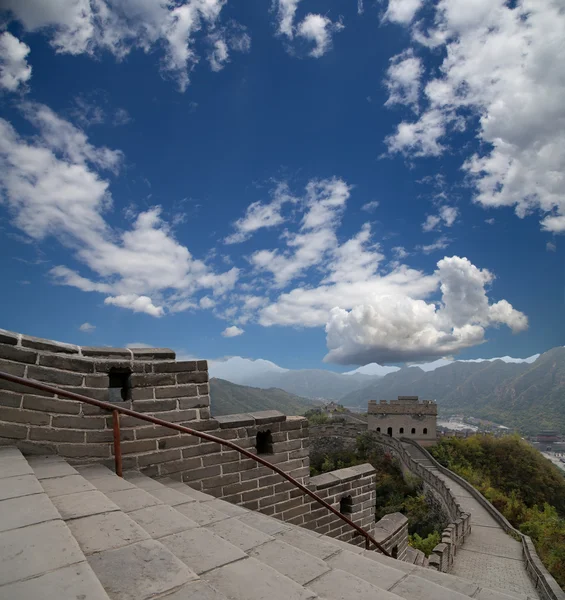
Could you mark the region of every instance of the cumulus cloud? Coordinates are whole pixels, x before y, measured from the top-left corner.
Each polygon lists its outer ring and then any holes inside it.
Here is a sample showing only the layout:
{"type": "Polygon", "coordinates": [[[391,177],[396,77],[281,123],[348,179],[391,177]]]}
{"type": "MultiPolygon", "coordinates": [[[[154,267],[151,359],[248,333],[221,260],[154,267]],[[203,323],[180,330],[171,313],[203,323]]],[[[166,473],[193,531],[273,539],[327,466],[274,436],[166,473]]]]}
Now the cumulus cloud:
{"type": "Polygon", "coordinates": [[[73,252],[78,262],[88,268],[90,276],[86,277],[64,265],[55,266],[50,272],[55,282],[76,287],[84,291],[103,293],[107,295],[106,303],[157,316],[163,315],[165,309],[176,311],[197,306],[190,298],[199,290],[210,289],[214,296],[220,296],[234,287],[239,271],[235,267],[224,273],[216,273],[201,260],[194,258],[188,249],[177,241],[169,224],[162,218],[160,206],[152,207],[136,215],[130,229],[116,231],[109,226],[103,215],[113,207],[109,181],[101,172],[115,173],[120,167],[123,157],[120,151],[92,145],[84,133],[41,104],[24,105],[23,113],[37,129],[37,135],[29,139],[22,138],[7,121],[0,119],[0,197],[11,212],[14,225],[36,241],[53,236],[73,252]]]}
{"type": "Polygon", "coordinates": [[[104,51],[111,52],[119,61],[136,48],[148,53],[163,48],[161,67],[164,74],[173,77],[183,92],[189,83],[189,73],[200,58],[195,46],[199,34],[216,30],[225,0],[186,0],[178,2],[157,2],[153,0],[122,1],[104,0],[51,0],[47,2],[40,0],[5,0],[2,5],[28,32],[43,31],[49,37],[52,47],[59,53],[94,55],[104,51]]]}
{"type": "Polygon", "coordinates": [[[349,310],[336,307],[331,312],[326,326],[328,353],[324,360],[341,364],[367,364],[373,362],[384,363],[427,360],[452,354],[483,342],[486,326],[506,324],[514,332],[524,331],[528,324],[527,317],[504,300],[490,305],[485,288],[493,281],[493,276],[488,270],[476,268],[468,259],[455,256],[438,261],[435,275],[441,291],[441,302],[435,303],[399,295],[375,295],[370,303],[358,305],[349,310]]]}
{"type": "Polygon", "coordinates": [[[371,201],[362,205],[361,210],[365,211],[366,212],[373,212],[377,209],[379,205],[379,201],[371,201]]]}
{"type": "Polygon", "coordinates": [[[309,56],[316,58],[323,56],[331,47],[333,34],[342,30],[344,26],[339,20],[334,22],[326,16],[318,14],[308,13],[298,25],[295,25],[296,12],[300,0],[277,0],[277,34],[283,36],[290,40],[296,37],[300,37],[315,45],[309,52],[309,56]]]}
{"type": "Polygon", "coordinates": [[[245,216],[237,220],[233,225],[236,231],[224,239],[225,243],[230,244],[239,243],[249,239],[254,232],[264,228],[271,228],[280,225],[286,220],[281,213],[283,206],[288,203],[294,203],[298,200],[290,194],[287,184],[283,182],[276,185],[272,193],[272,200],[268,203],[254,202],[248,206],[245,216]]]}
{"type": "Polygon", "coordinates": [[[91,324],[87,322],[86,322],[81,325],[80,324],[79,330],[82,332],[88,333],[92,333],[96,328],[96,326],[91,324]]]}
{"type": "Polygon", "coordinates": [[[451,241],[448,237],[444,236],[440,236],[440,237],[430,244],[426,245],[420,245],[416,248],[420,250],[425,254],[429,254],[439,250],[443,250],[448,247],[451,241]]]}
{"type": "MultiPolygon", "coordinates": [[[[466,0],[438,0],[426,17],[411,29],[413,44],[422,53],[428,48],[436,57],[439,49],[444,57],[439,71],[430,72],[419,100],[424,109],[417,120],[403,120],[386,141],[390,153],[402,153],[408,156],[439,156],[445,152],[454,136],[471,126],[479,144],[469,147],[462,166],[474,186],[474,201],[484,207],[512,207],[521,219],[535,210],[542,214],[541,228],[552,233],[565,233],[565,105],[562,100],[565,95],[565,48],[561,42],[565,19],[561,3],[556,0],[523,0],[516,2],[481,0],[471,3],[466,0]]],[[[392,14],[405,1],[389,2],[388,15],[392,14]]],[[[411,23],[408,10],[406,18],[388,18],[397,22],[411,23]]],[[[404,103],[410,106],[414,101],[406,96],[404,103]]]]}
{"type": "Polygon", "coordinates": [[[244,332],[244,330],[234,325],[234,326],[227,327],[227,328],[223,330],[221,335],[224,337],[228,338],[235,337],[242,335],[244,332]]]}
{"type": "Polygon", "coordinates": [[[390,63],[385,80],[385,85],[388,90],[389,96],[385,104],[387,106],[398,104],[411,106],[415,112],[418,112],[418,106],[420,86],[420,79],[423,73],[423,67],[421,61],[414,53],[412,49],[409,49],[391,58],[390,63]]]}
{"type": "Polygon", "coordinates": [[[411,23],[414,17],[423,4],[423,0],[389,0],[386,12],[384,18],[389,21],[400,24],[407,25],[411,23]]]}
{"type": "Polygon", "coordinates": [[[27,56],[30,52],[30,48],[9,32],[5,31],[0,36],[0,87],[11,92],[15,91],[24,84],[31,78],[32,70],[31,66],[27,62],[27,56]]]}
{"type": "Polygon", "coordinates": [[[421,225],[424,232],[429,232],[438,229],[438,226],[443,225],[447,227],[451,227],[457,218],[458,214],[457,208],[452,206],[445,205],[440,207],[438,215],[428,215],[425,222],[421,225]]]}

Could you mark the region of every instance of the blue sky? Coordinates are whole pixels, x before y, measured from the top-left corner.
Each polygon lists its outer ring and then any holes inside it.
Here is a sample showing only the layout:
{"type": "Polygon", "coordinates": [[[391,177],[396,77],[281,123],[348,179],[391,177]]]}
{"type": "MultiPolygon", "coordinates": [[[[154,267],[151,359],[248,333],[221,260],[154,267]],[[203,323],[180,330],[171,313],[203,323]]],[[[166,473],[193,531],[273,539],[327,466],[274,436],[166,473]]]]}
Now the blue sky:
{"type": "Polygon", "coordinates": [[[561,41],[565,18],[557,0],[466,0],[355,2],[296,0],[252,3],[230,0],[182,0],[160,3],[148,0],[7,0],[0,31],[0,205],[1,327],[78,344],[122,346],[134,342],[175,348],[180,354],[214,359],[227,356],[263,358],[289,368],[320,367],[343,370],[372,362],[398,364],[455,356],[465,359],[506,355],[525,357],[565,343],[563,319],[565,203],[565,50],[561,41]]]}

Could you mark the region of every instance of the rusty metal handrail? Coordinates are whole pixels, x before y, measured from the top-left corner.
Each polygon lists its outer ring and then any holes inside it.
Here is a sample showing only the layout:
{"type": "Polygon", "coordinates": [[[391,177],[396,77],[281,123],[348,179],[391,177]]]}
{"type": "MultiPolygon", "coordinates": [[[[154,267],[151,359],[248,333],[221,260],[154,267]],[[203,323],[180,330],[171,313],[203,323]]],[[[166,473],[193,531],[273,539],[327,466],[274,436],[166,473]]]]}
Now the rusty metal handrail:
{"type": "Polygon", "coordinates": [[[53,394],[99,407],[112,413],[113,421],[114,451],[116,474],[122,477],[122,461],[120,441],[120,430],[119,415],[123,414],[185,433],[231,448],[276,472],[304,493],[326,508],[354,529],[365,538],[366,549],[370,549],[370,543],[374,544],[377,549],[386,556],[392,556],[371,535],[337,510],[323,499],[278,467],[230,441],[212,435],[141,413],[107,402],[97,400],[58,388],[32,379],[28,379],[5,373],[0,371],[0,378],[18,384],[48,392],[53,394]]]}

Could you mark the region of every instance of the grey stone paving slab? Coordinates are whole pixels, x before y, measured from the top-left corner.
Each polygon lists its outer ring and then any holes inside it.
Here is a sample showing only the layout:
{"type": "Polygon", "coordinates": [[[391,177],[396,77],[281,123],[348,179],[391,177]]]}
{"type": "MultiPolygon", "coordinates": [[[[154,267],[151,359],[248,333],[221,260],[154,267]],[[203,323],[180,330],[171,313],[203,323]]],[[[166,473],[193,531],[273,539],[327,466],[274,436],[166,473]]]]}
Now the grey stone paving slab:
{"type": "Polygon", "coordinates": [[[382,589],[388,589],[398,582],[406,576],[404,572],[387,566],[381,565],[377,568],[374,562],[362,556],[347,551],[343,551],[338,554],[326,559],[326,563],[333,568],[344,570],[382,589]]]}
{"type": "Polygon", "coordinates": [[[205,502],[193,502],[186,504],[177,506],[176,510],[185,515],[197,523],[202,526],[230,518],[229,516],[214,509],[205,502]]]}
{"type": "Polygon", "coordinates": [[[125,490],[136,489],[136,486],[132,483],[122,478],[115,475],[107,475],[109,476],[89,478],[88,479],[97,489],[105,493],[125,490]]]}
{"type": "Polygon", "coordinates": [[[501,557],[512,558],[522,562],[523,556],[522,545],[500,529],[474,527],[472,535],[468,537],[463,546],[465,550],[474,551],[501,557]]]}
{"type": "Polygon", "coordinates": [[[69,600],[73,599],[88,600],[109,600],[108,596],[87,562],[83,562],[49,572],[35,578],[8,584],[0,589],[0,596],[8,600],[69,600]]]}
{"type": "Polygon", "coordinates": [[[84,561],[84,555],[64,522],[60,520],[55,520],[15,530],[11,530],[0,533],[0,585],[39,575],[68,565],[84,561]]]}
{"type": "Polygon", "coordinates": [[[67,475],[76,475],[77,471],[61,458],[57,457],[29,457],[28,463],[38,479],[41,480],[53,477],[61,477],[67,475]]]}
{"type": "Polygon", "coordinates": [[[7,457],[0,461],[0,478],[5,478],[34,473],[28,462],[22,457],[17,456],[13,458],[7,457]]]}
{"type": "Polygon", "coordinates": [[[160,480],[163,484],[174,489],[176,489],[189,496],[195,500],[204,501],[212,500],[215,498],[210,495],[194,489],[186,484],[169,478],[165,478],[160,480]]]}
{"type": "Polygon", "coordinates": [[[390,591],[407,600],[469,600],[467,596],[424,579],[413,575],[409,575],[390,588],[390,591]]]}
{"type": "Polygon", "coordinates": [[[108,468],[103,465],[97,464],[93,464],[91,465],[82,465],[76,467],[77,471],[84,477],[88,479],[105,478],[112,475],[115,476],[115,474],[108,468]]]}
{"type": "Polygon", "coordinates": [[[323,561],[294,547],[279,540],[273,540],[248,551],[248,555],[257,559],[263,563],[270,566],[280,573],[288,577],[297,583],[303,585],[317,577],[328,571],[330,567],[323,561]]]}
{"type": "Polygon", "coordinates": [[[479,584],[456,577],[449,574],[422,567],[417,567],[412,573],[412,574],[424,579],[431,581],[446,588],[471,597],[476,593],[479,588],[479,584]]]}
{"type": "Polygon", "coordinates": [[[331,544],[335,545],[344,550],[357,554],[361,554],[365,551],[364,548],[350,544],[341,540],[325,537],[324,539],[328,540],[331,544]]]}
{"type": "Polygon", "coordinates": [[[475,597],[476,600],[515,600],[518,598],[522,600],[527,600],[527,597],[524,595],[511,595],[485,588],[482,588],[479,592],[475,597]]]}
{"type": "Polygon", "coordinates": [[[0,460],[6,458],[11,459],[17,457],[21,457],[22,455],[20,451],[20,450],[13,446],[9,446],[5,447],[1,447],[0,450],[0,460]]]}
{"type": "Polygon", "coordinates": [[[148,540],[120,548],[95,554],[88,557],[88,562],[110,597],[114,600],[146,600],[169,591],[174,591],[184,584],[197,578],[196,574],[157,541],[148,540]]]}
{"type": "Polygon", "coordinates": [[[398,596],[385,590],[381,589],[366,581],[339,569],[333,569],[312,582],[309,583],[307,587],[322,597],[332,600],[400,600],[398,596]]]}
{"type": "Polygon", "coordinates": [[[228,541],[242,550],[246,551],[254,547],[267,542],[273,539],[273,537],[263,533],[249,526],[235,518],[231,518],[207,525],[206,528],[222,538],[228,541]]]}
{"type": "Polygon", "coordinates": [[[193,528],[198,527],[197,523],[179,512],[170,506],[164,504],[145,508],[130,512],[129,516],[145,530],[154,539],[156,539],[193,528]]]}
{"type": "Polygon", "coordinates": [[[115,511],[119,510],[118,506],[111,501],[102,493],[96,490],[81,492],[56,497],[52,498],[52,502],[58,510],[62,518],[66,520],[115,511]]]}
{"type": "Polygon", "coordinates": [[[294,529],[276,534],[275,538],[283,541],[323,560],[340,551],[337,547],[324,539],[312,536],[299,529],[294,529]]]}
{"type": "Polygon", "coordinates": [[[56,478],[44,479],[42,485],[46,493],[52,498],[71,493],[94,490],[94,486],[81,476],[79,475],[67,475],[65,476],[56,478]]]}
{"type": "Polygon", "coordinates": [[[220,499],[211,499],[213,500],[207,501],[207,505],[221,512],[230,516],[241,516],[247,514],[249,510],[231,503],[224,501],[220,499]]]}
{"type": "Polygon", "coordinates": [[[11,498],[20,497],[44,492],[43,488],[33,473],[6,478],[0,478],[0,500],[5,500],[11,498]]]}
{"type": "Polygon", "coordinates": [[[396,569],[401,570],[405,573],[411,573],[416,571],[417,567],[414,565],[407,562],[401,561],[387,557],[375,551],[363,551],[363,556],[373,561],[392,568],[396,569]]]}
{"type": "Polygon", "coordinates": [[[213,588],[213,587],[206,582],[202,581],[196,581],[187,584],[178,590],[169,595],[162,597],[162,600],[228,600],[226,596],[213,588]]]}
{"type": "Polygon", "coordinates": [[[150,538],[149,534],[133,520],[119,511],[95,515],[71,520],[67,524],[85,555],[121,547],[140,541],[146,540],[150,538]]]}
{"type": "Polygon", "coordinates": [[[123,474],[125,479],[135,485],[139,488],[148,491],[155,489],[161,489],[165,486],[163,484],[156,480],[146,476],[139,472],[135,471],[128,471],[123,474]]]}
{"type": "Polygon", "coordinates": [[[246,554],[238,548],[204,528],[196,528],[160,539],[161,543],[194,571],[199,574],[214,569],[231,562],[245,558],[246,554]]]}
{"type": "Polygon", "coordinates": [[[125,490],[107,493],[107,497],[118,506],[123,511],[127,513],[132,511],[151,506],[162,504],[162,502],[144,490],[136,488],[129,490],[125,490]]]}
{"type": "Polygon", "coordinates": [[[315,594],[305,589],[293,581],[253,558],[246,559],[234,562],[208,572],[204,574],[203,578],[210,582],[212,586],[232,600],[305,600],[315,597],[315,594]]]}
{"type": "Polygon", "coordinates": [[[45,493],[7,499],[0,502],[0,531],[10,530],[56,519],[60,519],[60,515],[45,493]]]}
{"type": "Polygon", "coordinates": [[[292,527],[279,520],[249,510],[246,514],[238,517],[239,520],[249,526],[269,535],[274,535],[283,531],[288,531],[292,529],[292,527]]]}
{"type": "Polygon", "coordinates": [[[149,493],[160,500],[166,504],[170,506],[175,506],[188,503],[195,502],[195,500],[189,496],[177,490],[169,488],[165,486],[161,488],[149,490],[149,493]]]}

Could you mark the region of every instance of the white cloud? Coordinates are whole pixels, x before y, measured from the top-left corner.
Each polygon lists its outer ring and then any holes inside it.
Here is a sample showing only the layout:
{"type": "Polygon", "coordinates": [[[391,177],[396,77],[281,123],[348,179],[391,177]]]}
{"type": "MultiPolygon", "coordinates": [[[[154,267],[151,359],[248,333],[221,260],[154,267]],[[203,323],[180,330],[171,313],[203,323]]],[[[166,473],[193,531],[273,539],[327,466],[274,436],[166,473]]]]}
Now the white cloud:
{"type": "Polygon", "coordinates": [[[418,112],[418,106],[420,86],[420,80],[423,73],[423,67],[420,59],[414,55],[413,49],[409,49],[391,58],[390,63],[385,80],[385,84],[390,94],[384,106],[390,106],[399,104],[411,106],[416,113],[418,112]]]}
{"type": "Polygon", "coordinates": [[[261,250],[254,253],[251,258],[251,263],[259,270],[271,272],[276,285],[283,288],[288,282],[297,277],[303,275],[305,271],[321,262],[337,245],[335,230],[339,223],[339,219],[345,207],[346,202],[350,194],[350,187],[341,179],[334,178],[323,180],[314,180],[309,182],[306,187],[306,195],[304,202],[306,209],[299,232],[286,235],[286,251],[274,250],[261,250]]]}
{"type": "Polygon", "coordinates": [[[372,212],[376,210],[379,206],[379,202],[377,201],[371,201],[362,205],[361,210],[368,212],[372,212]]]}
{"type": "Polygon", "coordinates": [[[450,227],[453,225],[458,215],[458,209],[452,206],[444,205],[440,207],[438,215],[428,215],[426,220],[422,225],[423,232],[429,232],[437,229],[440,224],[450,227]]]}
{"type": "Polygon", "coordinates": [[[221,39],[216,39],[213,43],[213,48],[208,55],[208,59],[210,63],[211,69],[216,72],[220,71],[228,60],[229,56],[228,46],[225,40],[221,39]]]}
{"type": "Polygon", "coordinates": [[[131,343],[126,343],[124,347],[132,349],[139,348],[151,348],[155,347],[150,344],[145,343],[141,342],[129,342],[131,343]]]}
{"type": "Polygon", "coordinates": [[[186,0],[178,2],[159,2],[152,0],[51,0],[47,2],[40,0],[5,0],[2,7],[12,12],[12,16],[21,23],[27,32],[42,31],[49,37],[51,45],[60,53],[95,55],[104,51],[112,53],[119,61],[137,47],[147,53],[163,48],[164,52],[161,63],[163,72],[176,80],[181,90],[185,90],[189,82],[189,73],[200,58],[194,46],[201,30],[213,31],[217,26],[221,11],[227,0],[186,0]]]}
{"type": "Polygon", "coordinates": [[[267,373],[280,373],[288,371],[272,362],[264,359],[250,359],[237,356],[222,359],[209,361],[209,368],[210,376],[219,378],[246,385],[253,382],[254,378],[259,375],[263,375],[267,373]]]}
{"type": "Polygon", "coordinates": [[[277,33],[291,40],[298,36],[314,44],[314,48],[309,53],[310,57],[318,58],[324,55],[331,47],[333,34],[342,30],[344,26],[340,21],[333,22],[328,17],[318,14],[308,13],[305,18],[295,27],[295,20],[298,4],[300,0],[277,0],[277,33]]]}
{"type": "Polygon", "coordinates": [[[556,244],[552,242],[547,242],[546,245],[546,250],[552,252],[556,252],[556,244]]]}
{"type": "Polygon", "coordinates": [[[383,366],[376,363],[372,363],[359,367],[351,371],[344,372],[343,375],[352,375],[357,374],[385,376],[386,375],[400,370],[400,367],[390,366],[383,366]]]}
{"type": "Polygon", "coordinates": [[[120,151],[92,146],[84,133],[59,117],[45,106],[36,104],[24,106],[24,115],[38,128],[38,136],[27,140],[19,136],[8,122],[0,119],[0,190],[2,199],[13,215],[13,224],[37,241],[52,236],[74,252],[75,258],[95,276],[87,278],[63,265],[55,266],[50,272],[57,283],[74,286],[82,290],[108,294],[107,303],[158,316],[166,310],[180,310],[197,306],[189,300],[197,290],[211,289],[214,295],[220,296],[234,287],[239,271],[235,268],[223,273],[216,273],[202,261],[194,258],[186,247],[176,240],[169,225],[162,219],[160,207],[152,207],[137,215],[130,229],[115,231],[105,222],[104,215],[112,206],[108,180],[102,178],[96,169],[118,170],[123,157],[120,151]]]}
{"type": "Polygon", "coordinates": [[[314,48],[310,51],[309,55],[315,58],[319,58],[325,54],[331,47],[333,34],[341,31],[344,27],[341,22],[333,22],[327,17],[317,14],[308,14],[302,22],[297,26],[297,35],[306,39],[314,43],[314,48]]]}
{"type": "Polygon", "coordinates": [[[440,156],[450,145],[451,138],[466,128],[473,127],[479,150],[469,149],[462,165],[475,188],[474,201],[485,207],[513,207],[520,218],[536,210],[542,214],[541,228],[554,233],[565,232],[565,105],[562,100],[565,95],[565,48],[561,42],[565,24],[565,14],[559,0],[522,0],[517,2],[478,0],[472,3],[467,0],[439,0],[429,15],[412,30],[413,41],[423,50],[427,45],[436,57],[440,50],[444,57],[440,68],[429,77],[421,99],[425,109],[418,120],[401,122],[395,133],[386,139],[390,153],[401,152],[410,156],[440,156]]]}
{"type": "Polygon", "coordinates": [[[31,66],[27,62],[27,56],[30,52],[30,48],[9,32],[6,31],[0,34],[0,87],[11,92],[15,91],[24,84],[31,78],[32,70],[31,66]]]}
{"type": "Polygon", "coordinates": [[[216,305],[216,301],[206,295],[199,300],[199,304],[201,308],[206,309],[210,309],[215,307],[216,305]]]}
{"type": "Polygon", "coordinates": [[[387,10],[384,18],[389,21],[400,24],[407,25],[411,22],[416,14],[423,4],[423,0],[389,0],[387,10]]]}
{"type": "Polygon", "coordinates": [[[87,322],[86,322],[81,325],[80,324],[79,330],[82,332],[88,333],[92,333],[96,328],[96,326],[91,324],[87,322]]]}
{"type": "Polygon", "coordinates": [[[247,32],[245,27],[231,21],[228,28],[223,28],[214,32],[208,36],[211,45],[211,49],[208,53],[208,60],[213,71],[217,72],[223,69],[225,65],[230,60],[230,50],[241,52],[249,52],[251,45],[251,39],[247,32]]]}
{"type": "Polygon", "coordinates": [[[451,240],[445,236],[441,236],[434,242],[427,245],[420,245],[416,248],[420,250],[425,254],[429,254],[434,252],[438,250],[442,250],[448,247],[451,242],[451,240]]]}
{"type": "Polygon", "coordinates": [[[493,218],[487,218],[489,219],[485,219],[485,223],[490,224],[488,225],[493,225],[495,223],[495,219],[493,218]]]}
{"type": "Polygon", "coordinates": [[[271,228],[282,224],[285,220],[281,213],[283,206],[287,203],[294,203],[298,200],[290,194],[287,183],[279,183],[274,190],[272,194],[272,200],[268,203],[254,202],[248,206],[245,216],[239,219],[233,224],[236,231],[224,240],[226,244],[240,243],[248,239],[256,231],[263,228],[271,228]]]}
{"type": "Polygon", "coordinates": [[[375,296],[371,303],[355,306],[349,311],[339,307],[332,310],[326,327],[328,351],[324,361],[342,364],[366,364],[371,362],[386,363],[422,360],[451,354],[483,342],[486,326],[505,324],[517,333],[527,328],[527,318],[504,300],[490,304],[484,287],[493,281],[493,275],[486,270],[480,270],[466,259],[455,256],[439,260],[435,274],[442,294],[441,302],[437,304],[398,295],[387,295],[375,296]]]}
{"type": "Polygon", "coordinates": [[[236,326],[230,326],[223,330],[221,335],[224,337],[228,338],[235,337],[242,335],[244,332],[244,330],[236,326]]]}

